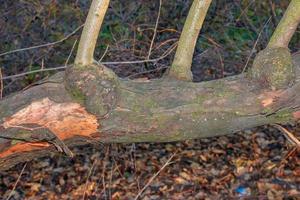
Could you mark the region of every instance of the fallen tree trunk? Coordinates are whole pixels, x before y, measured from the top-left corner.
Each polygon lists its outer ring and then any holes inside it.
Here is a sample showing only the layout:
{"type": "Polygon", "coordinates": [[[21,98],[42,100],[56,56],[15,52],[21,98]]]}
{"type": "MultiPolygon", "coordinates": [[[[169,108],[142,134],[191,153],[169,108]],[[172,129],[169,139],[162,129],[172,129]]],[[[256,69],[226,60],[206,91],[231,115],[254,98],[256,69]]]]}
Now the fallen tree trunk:
{"type": "Polygon", "coordinates": [[[300,54],[294,54],[293,59],[297,66],[296,81],[293,86],[283,90],[273,90],[260,88],[258,84],[244,75],[240,75],[212,81],[199,83],[186,82],[178,80],[167,79],[143,81],[125,80],[116,78],[112,72],[104,72],[106,67],[93,65],[86,68],[82,71],[73,67],[68,70],[57,74],[40,84],[21,92],[7,97],[0,101],[0,169],[5,170],[18,163],[30,160],[34,158],[44,156],[58,150],[72,157],[72,153],[67,146],[74,146],[91,142],[108,143],[157,142],[166,142],[231,134],[241,130],[266,124],[294,122],[300,120],[300,75],[299,71],[300,59],[300,54]],[[72,84],[76,82],[78,88],[74,88],[72,84]]]}

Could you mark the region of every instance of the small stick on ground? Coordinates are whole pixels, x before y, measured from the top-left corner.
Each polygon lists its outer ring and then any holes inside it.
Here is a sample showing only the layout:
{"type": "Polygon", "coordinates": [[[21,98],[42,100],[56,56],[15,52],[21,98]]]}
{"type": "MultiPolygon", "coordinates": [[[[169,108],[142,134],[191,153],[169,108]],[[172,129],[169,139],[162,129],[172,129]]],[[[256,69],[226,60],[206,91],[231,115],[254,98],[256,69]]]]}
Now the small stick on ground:
{"type": "Polygon", "coordinates": [[[144,187],[142,188],[137,195],[134,200],[137,200],[141,195],[147,188],[152,182],[160,173],[164,168],[168,166],[171,162],[170,162],[176,154],[175,152],[166,162],[160,169],[159,171],[152,176],[144,187]]]}
{"type": "Polygon", "coordinates": [[[284,133],[285,137],[294,145],[298,147],[296,148],[300,148],[300,143],[299,139],[295,137],[293,133],[290,132],[286,129],[280,125],[278,124],[274,124],[273,126],[278,129],[283,133],[284,133]]]}
{"type": "Polygon", "coordinates": [[[93,171],[95,167],[98,162],[98,156],[93,163],[90,169],[86,180],[84,193],[82,199],[85,200],[86,192],[88,187],[89,179],[92,174],[93,171]]]}
{"type": "Polygon", "coordinates": [[[7,200],[9,200],[13,194],[13,193],[15,190],[18,183],[19,182],[22,175],[27,165],[27,162],[26,162],[23,167],[14,185],[12,190],[11,191],[9,195],[6,199],[7,200]]]}

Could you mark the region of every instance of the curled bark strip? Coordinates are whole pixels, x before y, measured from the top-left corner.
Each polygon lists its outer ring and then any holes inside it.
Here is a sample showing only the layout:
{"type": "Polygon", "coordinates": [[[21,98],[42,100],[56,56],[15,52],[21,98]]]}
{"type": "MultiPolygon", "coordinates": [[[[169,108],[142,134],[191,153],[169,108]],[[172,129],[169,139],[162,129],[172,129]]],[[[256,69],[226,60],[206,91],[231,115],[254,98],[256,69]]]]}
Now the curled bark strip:
{"type": "MultiPolygon", "coordinates": [[[[75,135],[89,137],[93,134],[97,132],[99,127],[97,119],[94,115],[87,113],[85,109],[80,104],[76,103],[56,103],[48,98],[45,98],[40,100],[33,102],[13,115],[5,118],[2,127],[5,129],[10,129],[15,128],[19,129],[20,135],[22,132],[22,130],[31,130],[32,132],[37,129],[46,128],[57,137],[61,140],[63,140],[77,136],[75,135]],[[33,128],[26,126],[29,124],[34,124],[39,126],[33,128]]],[[[37,143],[30,142],[26,143],[22,143],[18,143],[0,154],[0,158],[8,155],[13,153],[20,152],[29,151],[49,146],[46,142],[35,142],[37,143]]],[[[32,138],[33,136],[29,134],[28,139],[32,138]]],[[[13,136],[18,138],[18,134],[13,136]]]]}

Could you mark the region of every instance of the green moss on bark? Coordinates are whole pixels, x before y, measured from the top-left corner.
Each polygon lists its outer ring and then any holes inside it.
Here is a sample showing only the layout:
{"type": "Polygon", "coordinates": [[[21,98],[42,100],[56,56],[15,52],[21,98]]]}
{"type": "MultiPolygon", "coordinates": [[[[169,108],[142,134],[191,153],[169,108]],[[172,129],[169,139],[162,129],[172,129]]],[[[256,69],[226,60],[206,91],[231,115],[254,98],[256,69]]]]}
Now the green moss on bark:
{"type": "Polygon", "coordinates": [[[287,88],[289,86],[294,83],[295,79],[295,68],[292,62],[291,52],[286,48],[278,47],[280,48],[267,48],[263,50],[256,56],[252,69],[250,70],[250,74],[253,80],[258,82],[264,87],[270,88],[274,90],[287,88]]]}
{"type": "Polygon", "coordinates": [[[67,70],[66,75],[66,79],[65,84],[67,89],[75,100],[79,101],[84,104],[89,112],[95,114],[99,116],[104,116],[108,114],[113,108],[117,100],[117,90],[118,80],[116,76],[113,71],[109,69],[102,65],[97,65],[83,66],[77,65],[67,70]]]}

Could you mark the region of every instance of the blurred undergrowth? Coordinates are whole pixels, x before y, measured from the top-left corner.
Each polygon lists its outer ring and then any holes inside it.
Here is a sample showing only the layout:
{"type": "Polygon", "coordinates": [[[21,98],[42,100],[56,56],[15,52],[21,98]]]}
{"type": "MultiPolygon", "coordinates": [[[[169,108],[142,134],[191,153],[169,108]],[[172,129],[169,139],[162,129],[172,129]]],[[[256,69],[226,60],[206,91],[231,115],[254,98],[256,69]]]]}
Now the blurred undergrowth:
{"type": "MultiPolygon", "coordinates": [[[[251,0],[214,0],[210,8],[198,41],[194,56],[193,69],[195,81],[209,80],[239,73],[243,70],[248,58],[252,54],[249,65],[257,52],[266,46],[269,38],[288,4],[288,1],[270,0],[259,1],[251,0]],[[260,37],[256,47],[252,48],[260,34],[260,37]],[[264,25],[269,18],[271,19],[268,24],[264,25]]],[[[78,27],[83,24],[90,4],[90,0],[0,0],[0,54],[12,50],[61,40],[78,27]]],[[[142,60],[146,58],[152,38],[159,2],[154,0],[112,0],[98,41],[95,58],[100,59],[105,54],[102,61],[125,61],[142,60]]],[[[10,54],[0,57],[0,65],[2,69],[3,77],[42,68],[50,68],[64,65],[75,41],[79,39],[80,31],[60,44],[37,49],[10,54]]],[[[192,0],[164,0],[161,10],[161,14],[156,37],[150,58],[158,58],[175,43],[179,36],[190,5],[192,0]]],[[[171,63],[174,53],[173,51],[169,56],[154,63],[136,64],[118,64],[109,66],[120,76],[134,78],[143,77],[154,78],[159,77],[171,63]]],[[[4,94],[6,95],[27,86],[36,81],[55,72],[44,72],[31,74],[22,78],[4,81],[4,94]]],[[[293,52],[300,49],[299,36],[299,30],[294,37],[290,46],[293,52]]],[[[73,62],[76,50],[71,56],[69,63],[73,62]]]]}

